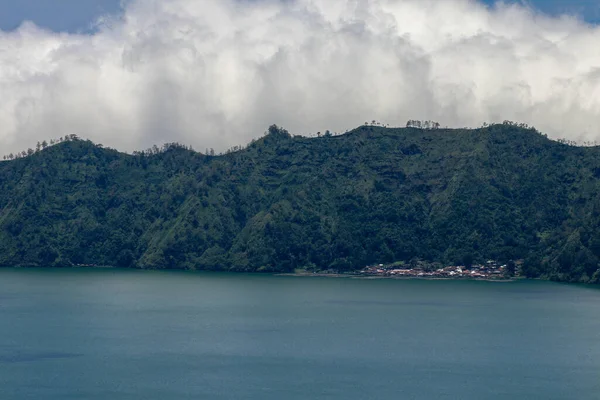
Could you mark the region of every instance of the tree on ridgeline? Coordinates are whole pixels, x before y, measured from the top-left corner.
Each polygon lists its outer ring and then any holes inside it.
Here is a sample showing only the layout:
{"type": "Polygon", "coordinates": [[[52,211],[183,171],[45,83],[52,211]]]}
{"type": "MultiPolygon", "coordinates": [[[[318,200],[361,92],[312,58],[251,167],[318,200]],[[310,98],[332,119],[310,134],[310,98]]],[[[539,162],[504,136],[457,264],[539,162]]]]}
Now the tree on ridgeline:
{"type": "Polygon", "coordinates": [[[429,121],[409,120],[408,120],[406,124],[407,129],[408,128],[412,128],[430,130],[439,129],[441,125],[437,122],[428,120],[429,121]]]}

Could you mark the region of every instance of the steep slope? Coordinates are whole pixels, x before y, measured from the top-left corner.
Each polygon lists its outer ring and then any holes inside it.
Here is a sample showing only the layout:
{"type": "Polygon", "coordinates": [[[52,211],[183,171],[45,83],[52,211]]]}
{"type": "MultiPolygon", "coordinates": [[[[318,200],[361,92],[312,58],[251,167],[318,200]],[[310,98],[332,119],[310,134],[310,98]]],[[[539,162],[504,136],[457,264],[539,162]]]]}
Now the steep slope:
{"type": "Polygon", "coordinates": [[[272,127],[269,134],[242,150],[221,156],[207,156],[175,146],[157,154],[128,155],[101,148],[86,141],[64,142],[26,158],[0,163],[0,265],[56,265],[89,264],[147,268],[184,268],[285,271],[300,267],[345,270],[361,267],[369,263],[416,259],[451,263],[492,258],[502,260],[525,259],[524,272],[530,276],[542,276],[562,280],[588,281],[599,279],[600,233],[600,148],[578,148],[551,141],[535,131],[500,124],[483,129],[451,130],[393,129],[365,126],[344,135],[315,138],[291,137],[286,131],[272,127]]]}

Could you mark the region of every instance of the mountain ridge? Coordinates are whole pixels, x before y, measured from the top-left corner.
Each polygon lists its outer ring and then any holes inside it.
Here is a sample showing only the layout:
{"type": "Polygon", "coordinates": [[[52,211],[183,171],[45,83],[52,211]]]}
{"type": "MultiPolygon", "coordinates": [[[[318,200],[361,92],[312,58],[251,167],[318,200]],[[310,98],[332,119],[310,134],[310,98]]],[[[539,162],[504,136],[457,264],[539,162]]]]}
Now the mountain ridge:
{"type": "Polygon", "coordinates": [[[131,155],[78,139],[58,144],[24,158],[0,163],[0,266],[67,266],[75,264],[96,264],[143,268],[175,268],[286,272],[297,268],[347,270],[361,268],[370,263],[419,260],[443,263],[462,263],[487,259],[509,260],[524,259],[523,275],[568,281],[589,282],[599,281],[600,234],[596,232],[600,217],[600,147],[576,147],[552,141],[535,130],[505,124],[476,129],[428,129],[363,126],[343,135],[314,138],[296,137],[273,125],[266,136],[220,157],[202,154],[173,143],[155,154],[139,153],[131,155]]]}

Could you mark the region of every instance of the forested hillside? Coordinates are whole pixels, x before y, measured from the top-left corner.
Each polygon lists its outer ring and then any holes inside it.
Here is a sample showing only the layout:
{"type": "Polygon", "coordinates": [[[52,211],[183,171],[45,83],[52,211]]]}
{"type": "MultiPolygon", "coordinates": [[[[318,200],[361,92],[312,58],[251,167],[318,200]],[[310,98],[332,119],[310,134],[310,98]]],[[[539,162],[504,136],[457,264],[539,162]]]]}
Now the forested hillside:
{"type": "Polygon", "coordinates": [[[296,268],[350,270],[381,262],[420,260],[453,264],[474,261],[524,259],[523,272],[528,276],[570,281],[600,281],[600,147],[574,147],[549,140],[534,130],[507,125],[496,125],[472,130],[362,127],[341,136],[326,135],[318,138],[293,137],[284,130],[272,126],[267,135],[243,149],[220,156],[204,155],[176,145],[154,153],[123,154],[82,140],[64,141],[23,158],[0,162],[0,266],[65,266],[86,264],[144,268],[179,268],[248,271],[290,271],[296,268]]]}

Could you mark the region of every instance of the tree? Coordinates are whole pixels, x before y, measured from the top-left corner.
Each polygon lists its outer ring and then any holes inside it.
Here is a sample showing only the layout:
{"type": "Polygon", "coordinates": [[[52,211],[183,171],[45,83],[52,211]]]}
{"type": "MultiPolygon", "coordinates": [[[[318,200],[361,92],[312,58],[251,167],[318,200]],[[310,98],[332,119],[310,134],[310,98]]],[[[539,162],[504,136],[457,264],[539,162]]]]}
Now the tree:
{"type": "Polygon", "coordinates": [[[472,254],[470,253],[465,253],[461,258],[461,262],[464,266],[466,269],[470,269],[473,264],[474,258],[472,254]]]}
{"type": "Polygon", "coordinates": [[[509,260],[506,264],[504,275],[507,277],[512,277],[515,275],[516,269],[516,265],[514,261],[513,260],[509,260]]]}

